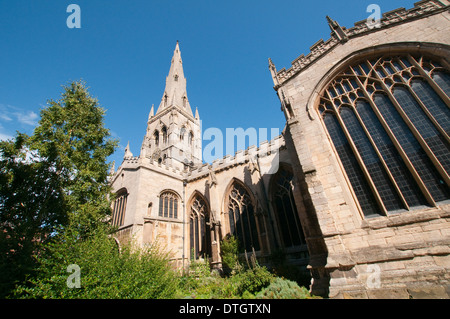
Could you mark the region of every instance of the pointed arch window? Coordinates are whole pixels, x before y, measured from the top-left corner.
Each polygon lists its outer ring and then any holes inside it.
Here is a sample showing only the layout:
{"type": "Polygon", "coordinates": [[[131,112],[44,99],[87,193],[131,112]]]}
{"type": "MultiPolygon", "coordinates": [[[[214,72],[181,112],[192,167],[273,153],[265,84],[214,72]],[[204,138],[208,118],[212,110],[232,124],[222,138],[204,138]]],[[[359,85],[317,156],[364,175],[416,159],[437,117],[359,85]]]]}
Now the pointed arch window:
{"type": "Polygon", "coordinates": [[[166,191],[160,194],[159,203],[159,217],[172,218],[176,219],[177,217],[178,219],[178,210],[179,198],[177,194],[171,191],[166,191]]]}
{"type": "Polygon", "coordinates": [[[156,129],[153,135],[155,143],[155,146],[158,146],[159,144],[159,131],[157,130],[156,129]]]}
{"type": "Polygon", "coordinates": [[[166,126],[163,126],[161,130],[162,134],[162,139],[164,144],[168,143],[167,142],[168,137],[167,128],[166,126]]]}
{"type": "Polygon", "coordinates": [[[193,135],[192,131],[190,131],[188,137],[188,144],[191,145],[193,144],[193,135]]]}
{"type": "Polygon", "coordinates": [[[114,201],[113,205],[112,224],[114,226],[120,227],[124,224],[124,220],[127,202],[128,193],[126,189],[125,188],[120,190],[116,193],[116,198],[114,201]]]}
{"type": "Polygon", "coordinates": [[[191,259],[196,259],[210,257],[211,255],[211,238],[210,215],[206,202],[202,196],[196,194],[192,202],[190,209],[190,221],[189,225],[190,235],[190,255],[191,259]]]}
{"type": "Polygon", "coordinates": [[[428,57],[405,54],[394,56],[378,56],[352,65],[333,79],[323,91],[318,108],[320,114],[364,215],[385,215],[390,212],[404,211],[416,206],[427,205],[436,206],[438,202],[450,199],[450,102],[449,97],[450,77],[448,71],[437,61],[428,57]]]}
{"type": "Polygon", "coordinates": [[[183,141],[184,139],[184,138],[186,131],[185,127],[182,127],[180,131],[180,141],[183,141]]]}
{"type": "Polygon", "coordinates": [[[284,248],[303,245],[306,244],[305,238],[293,196],[293,186],[292,188],[293,174],[289,171],[280,167],[279,171],[274,176],[272,182],[272,202],[279,229],[278,230],[282,239],[284,248]]]}
{"type": "Polygon", "coordinates": [[[256,251],[260,250],[260,246],[255,213],[255,207],[248,191],[241,183],[234,181],[227,196],[227,206],[230,230],[230,233],[238,239],[240,252],[256,250],[256,251]]]}

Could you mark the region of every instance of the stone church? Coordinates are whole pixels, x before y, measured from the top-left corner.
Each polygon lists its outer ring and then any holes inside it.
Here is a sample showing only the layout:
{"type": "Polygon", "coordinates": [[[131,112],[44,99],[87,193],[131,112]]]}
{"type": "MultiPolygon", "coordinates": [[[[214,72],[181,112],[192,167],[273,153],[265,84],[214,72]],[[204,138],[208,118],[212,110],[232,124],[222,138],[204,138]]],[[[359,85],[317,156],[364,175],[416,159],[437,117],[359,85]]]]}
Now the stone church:
{"type": "Polygon", "coordinates": [[[409,9],[402,8],[384,13],[378,25],[371,25],[364,19],[348,29],[327,16],[331,36],[312,45],[309,53],[300,55],[288,69],[278,70],[269,58],[269,69],[287,124],[280,136],[210,163],[202,163],[202,135],[199,112],[192,109],[188,96],[179,43],[175,48],[159,108],[151,108],[140,154],[135,156],[126,148],[123,162],[110,178],[115,195],[112,223],[118,227],[116,236],[119,243],[133,238],[141,246],[157,241],[172,253],[174,265],[185,268],[192,260],[208,258],[212,267],[221,268],[221,240],[229,234],[238,238],[241,252],[253,253],[264,264],[275,251],[283,250],[289,262],[310,271],[312,293],[333,298],[449,298],[450,288],[450,2],[446,0],[422,0],[409,9]]]}

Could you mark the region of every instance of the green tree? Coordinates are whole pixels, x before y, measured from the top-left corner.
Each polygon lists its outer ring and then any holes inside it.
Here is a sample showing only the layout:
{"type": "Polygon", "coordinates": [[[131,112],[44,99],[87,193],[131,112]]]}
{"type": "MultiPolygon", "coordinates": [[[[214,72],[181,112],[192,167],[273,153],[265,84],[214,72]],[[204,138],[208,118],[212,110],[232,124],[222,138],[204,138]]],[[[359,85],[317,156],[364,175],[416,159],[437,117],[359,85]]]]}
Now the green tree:
{"type": "Polygon", "coordinates": [[[104,109],[99,106],[97,99],[91,97],[84,83],[80,81],[71,83],[65,87],[60,100],[56,101],[52,100],[48,101],[49,106],[41,111],[41,119],[31,138],[31,147],[36,150],[43,159],[51,164],[54,171],[59,177],[59,181],[63,190],[62,199],[66,207],[68,220],[82,236],[87,233],[110,213],[110,207],[108,199],[110,187],[107,179],[109,170],[107,159],[114,151],[117,145],[117,141],[110,138],[110,131],[104,127],[104,109]]]}
{"type": "Polygon", "coordinates": [[[39,254],[43,244],[53,239],[54,235],[69,230],[81,238],[93,231],[110,213],[108,175],[107,157],[113,153],[118,141],[111,140],[109,132],[104,126],[103,118],[105,111],[98,105],[98,101],[91,97],[84,83],[80,81],[71,83],[63,87],[61,99],[57,101],[50,100],[47,107],[41,111],[41,118],[32,136],[18,133],[14,140],[0,142],[0,297],[5,297],[16,283],[22,281],[26,275],[30,275],[36,266],[35,255],[39,254]]]}
{"type": "Polygon", "coordinates": [[[59,186],[58,178],[48,162],[39,160],[34,153],[28,149],[29,139],[27,135],[18,133],[15,141],[0,141],[0,298],[4,298],[16,282],[23,280],[25,275],[31,272],[36,265],[33,256],[39,249],[40,245],[47,240],[48,236],[55,231],[58,226],[66,222],[66,217],[64,213],[64,203],[61,196],[62,192],[59,186]]]}

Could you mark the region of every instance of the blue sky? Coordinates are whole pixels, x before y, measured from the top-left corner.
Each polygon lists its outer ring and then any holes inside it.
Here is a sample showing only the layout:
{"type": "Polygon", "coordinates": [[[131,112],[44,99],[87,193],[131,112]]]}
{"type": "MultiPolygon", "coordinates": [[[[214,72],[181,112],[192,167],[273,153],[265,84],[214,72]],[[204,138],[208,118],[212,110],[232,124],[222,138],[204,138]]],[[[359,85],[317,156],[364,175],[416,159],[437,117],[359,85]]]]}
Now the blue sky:
{"type": "Polygon", "coordinates": [[[204,129],[215,126],[225,132],[225,128],[278,128],[282,130],[285,122],[268,68],[268,57],[272,58],[278,70],[284,67],[289,68],[294,59],[309,52],[309,47],[322,38],[326,41],[331,35],[324,16],[329,15],[343,26],[350,28],[356,22],[367,18],[370,14],[365,11],[370,3],[379,4],[383,13],[400,7],[411,8],[415,1],[398,0],[394,1],[377,0],[319,1],[286,0],[272,1],[261,0],[219,1],[193,0],[69,0],[0,0],[0,140],[14,136],[16,130],[31,134],[39,119],[39,113],[49,99],[59,99],[62,84],[81,79],[86,81],[91,93],[107,111],[105,121],[114,136],[120,140],[120,147],[111,158],[118,166],[122,160],[124,147],[130,140],[131,151],[138,156],[151,105],[160,103],[175,44],[179,39],[187,85],[188,98],[193,109],[198,108],[204,129]],[[81,29],[69,29],[66,24],[68,5],[74,3],[81,7],[81,29]]]}

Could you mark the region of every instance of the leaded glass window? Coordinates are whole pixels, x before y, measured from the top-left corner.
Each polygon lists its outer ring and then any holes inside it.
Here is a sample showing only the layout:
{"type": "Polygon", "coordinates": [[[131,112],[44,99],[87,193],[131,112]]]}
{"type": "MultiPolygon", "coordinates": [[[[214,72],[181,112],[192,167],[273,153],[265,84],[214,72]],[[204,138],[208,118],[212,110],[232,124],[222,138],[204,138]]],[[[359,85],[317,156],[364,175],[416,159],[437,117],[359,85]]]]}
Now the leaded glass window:
{"type": "Polygon", "coordinates": [[[112,221],[112,225],[119,227],[123,225],[124,221],[128,194],[126,189],[120,189],[116,194],[116,199],[114,200],[113,207],[112,221]]]}
{"type": "Polygon", "coordinates": [[[255,211],[255,207],[249,194],[245,187],[238,182],[234,182],[229,192],[228,198],[228,209],[230,233],[238,239],[240,252],[256,250],[256,251],[260,249],[255,211]]]}
{"type": "Polygon", "coordinates": [[[207,205],[205,201],[201,196],[197,194],[194,198],[191,206],[190,213],[190,245],[191,259],[198,259],[201,257],[206,257],[211,256],[211,231],[210,224],[209,213],[207,205]]]}
{"type": "Polygon", "coordinates": [[[165,191],[160,195],[159,206],[159,216],[161,217],[170,218],[174,218],[174,219],[178,218],[178,196],[173,192],[169,191],[165,191]]]}
{"type": "Polygon", "coordinates": [[[450,102],[449,98],[450,78],[448,71],[439,62],[424,56],[402,55],[404,56],[380,56],[372,59],[360,61],[335,77],[326,87],[322,93],[318,109],[356,197],[365,216],[379,215],[411,209],[412,207],[424,205],[436,206],[438,202],[450,199],[450,137],[450,102]]]}
{"type": "Polygon", "coordinates": [[[304,245],[306,244],[305,238],[298,214],[293,195],[293,188],[292,186],[293,174],[285,169],[280,168],[274,178],[272,186],[272,202],[275,214],[279,227],[279,232],[283,242],[283,246],[287,248],[288,247],[304,245]]]}

